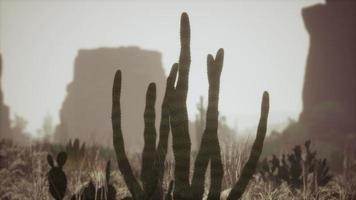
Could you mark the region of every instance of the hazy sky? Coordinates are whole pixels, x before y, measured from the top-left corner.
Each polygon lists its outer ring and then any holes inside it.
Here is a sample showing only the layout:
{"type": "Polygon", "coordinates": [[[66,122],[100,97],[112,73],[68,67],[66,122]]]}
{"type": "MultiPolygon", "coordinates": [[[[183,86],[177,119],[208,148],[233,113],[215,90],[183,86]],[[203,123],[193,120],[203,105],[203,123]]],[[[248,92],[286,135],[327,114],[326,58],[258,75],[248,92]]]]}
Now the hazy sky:
{"type": "Polygon", "coordinates": [[[13,1],[0,0],[0,51],[3,56],[3,86],[6,104],[11,107],[11,117],[18,113],[29,121],[29,131],[33,132],[41,126],[44,117],[49,113],[58,122],[59,110],[66,95],[66,87],[73,77],[73,65],[78,49],[87,48],[130,46],[135,45],[145,49],[162,51],[166,75],[172,63],[177,61],[179,54],[179,20],[181,12],[186,11],[190,15],[192,37],[191,42],[192,61],[188,104],[190,116],[194,115],[200,95],[207,95],[206,57],[207,53],[215,53],[221,47],[225,49],[225,58],[221,81],[220,113],[226,116],[231,124],[237,125],[240,129],[257,125],[262,92],[267,89],[271,94],[270,124],[284,122],[291,116],[297,117],[302,107],[301,95],[308,44],[308,36],[304,28],[301,13],[303,7],[322,2],[321,0],[277,0],[203,1],[125,1],[53,1],[13,1]]]}

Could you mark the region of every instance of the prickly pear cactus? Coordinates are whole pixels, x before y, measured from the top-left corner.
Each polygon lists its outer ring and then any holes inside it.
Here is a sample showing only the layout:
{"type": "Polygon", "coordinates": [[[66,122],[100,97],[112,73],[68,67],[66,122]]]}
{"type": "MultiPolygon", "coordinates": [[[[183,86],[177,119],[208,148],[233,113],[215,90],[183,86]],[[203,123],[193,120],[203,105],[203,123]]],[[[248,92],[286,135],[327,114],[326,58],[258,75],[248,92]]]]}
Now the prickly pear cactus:
{"type": "Polygon", "coordinates": [[[55,200],[62,200],[64,197],[66,191],[67,185],[67,179],[65,174],[63,171],[63,167],[67,159],[67,154],[64,152],[60,152],[57,156],[57,166],[55,166],[53,159],[51,155],[48,155],[47,158],[48,163],[51,167],[50,171],[48,172],[47,176],[49,184],[49,191],[55,200]]]}

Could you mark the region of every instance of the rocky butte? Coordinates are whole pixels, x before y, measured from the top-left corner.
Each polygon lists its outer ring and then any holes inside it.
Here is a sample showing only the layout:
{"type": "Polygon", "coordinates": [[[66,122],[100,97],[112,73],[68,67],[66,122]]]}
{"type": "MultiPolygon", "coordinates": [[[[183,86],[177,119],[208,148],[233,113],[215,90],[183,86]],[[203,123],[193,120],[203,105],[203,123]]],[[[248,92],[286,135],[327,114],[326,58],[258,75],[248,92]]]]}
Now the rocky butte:
{"type": "Polygon", "coordinates": [[[2,75],[2,57],[0,53],[0,138],[5,138],[10,139],[11,137],[10,121],[9,114],[9,108],[4,103],[4,99],[2,91],[2,85],[1,81],[2,75]]]}
{"type": "Polygon", "coordinates": [[[165,75],[161,61],[161,54],[156,51],[144,50],[137,47],[121,47],[119,48],[103,48],[79,50],[74,63],[74,74],[73,81],[67,86],[67,93],[60,112],[60,125],[56,128],[55,140],[62,143],[66,142],[71,138],[78,138],[88,144],[95,144],[108,146],[112,146],[111,106],[112,106],[111,98],[112,84],[116,70],[121,69],[122,73],[122,93],[121,98],[122,106],[122,126],[126,149],[131,151],[141,151],[140,147],[143,147],[143,132],[144,126],[143,115],[144,111],[146,90],[150,82],[155,82],[157,87],[156,116],[157,116],[156,123],[158,128],[160,109],[165,87],[165,75]]]}
{"type": "Polygon", "coordinates": [[[356,2],[343,0],[327,0],[325,4],[321,4],[310,7],[304,9],[302,13],[304,20],[305,26],[310,36],[310,45],[306,68],[303,95],[303,110],[300,116],[300,122],[304,124],[312,138],[329,142],[340,145],[352,138],[356,139],[356,2]]]}

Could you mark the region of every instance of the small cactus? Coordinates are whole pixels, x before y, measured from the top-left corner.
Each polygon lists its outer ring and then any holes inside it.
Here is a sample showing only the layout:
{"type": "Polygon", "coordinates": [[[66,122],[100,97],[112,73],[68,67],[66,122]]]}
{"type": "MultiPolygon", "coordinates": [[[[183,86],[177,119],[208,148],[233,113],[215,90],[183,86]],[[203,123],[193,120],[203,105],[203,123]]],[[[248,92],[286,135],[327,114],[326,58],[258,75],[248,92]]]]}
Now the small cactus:
{"type": "Polygon", "coordinates": [[[51,168],[47,175],[49,184],[49,191],[55,200],[59,200],[63,199],[66,191],[67,185],[67,179],[65,174],[63,171],[63,167],[67,159],[67,154],[64,152],[60,152],[57,156],[57,166],[55,166],[53,159],[51,155],[48,155],[47,158],[48,163],[51,167],[51,168]]]}
{"type": "Polygon", "coordinates": [[[72,142],[71,138],[69,141],[66,146],[66,151],[68,154],[69,160],[79,160],[84,158],[85,151],[86,149],[86,145],[84,141],[81,145],[80,142],[81,141],[77,138],[72,142]]]}
{"type": "Polygon", "coordinates": [[[318,159],[316,151],[311,151],[310,146],[311,142],[309,140],[305,142],[303,149],[300,145],[296,145],[293,149],[293,152],[287,156],[283,154],[281,159],[277,158],[277,156],[273,155],[271,160],[264,159],[260,164],[260,173],[265,181],[269,181],[273,183],[277,186],[281,184],[284,180],[290,187],[294,189],[298,189],[302,188],[302,186],[307,184],[307,177],[311,174],[313,175],[313,179],[314,185],[319,186],[326,186],[333,176],[329,174],[329,168],[327,165],[327,159],[318,159]],[[302,157],[304,151],[305,158],[302,157]]]}
{"type": "MultiPolygon", "coordinates": [[[[51,167],[51,168],[47,175],[49,184],[49,191],[52,196],[55,200],[61,200],[64,198],[67,187],[67,179],[65,174],[63,170],[63,167],[67,160],[67,152],[60,152],[57,157],[57,166],[55,166],[52,156],[48,154],[47,159],[48,163],[51,167]]],[[[94,183],[91,181],[85,186],[81,188],[77,194],[72,195],[71,200],[112,200],[116,200],[116,190],[110,182],[110,161],[108,161],[106,167],[106,171],[105,175],[106,179],[105,185],[97,189],[94,183]]]]}

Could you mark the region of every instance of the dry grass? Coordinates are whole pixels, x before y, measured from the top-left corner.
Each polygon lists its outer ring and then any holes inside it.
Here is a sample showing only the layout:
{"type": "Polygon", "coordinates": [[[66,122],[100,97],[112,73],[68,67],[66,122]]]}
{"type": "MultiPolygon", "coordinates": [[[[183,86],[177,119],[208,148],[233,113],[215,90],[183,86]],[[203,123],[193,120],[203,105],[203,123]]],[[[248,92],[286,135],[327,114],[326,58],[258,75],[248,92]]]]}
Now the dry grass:
{"type": "MultiPolygon", "coordinates": [[[[16,146],[8,142],[2,141],[0,144],[1,149],[0,153],[1,157],[0,164],[0,199],[5,200],[9,199],[20,200],[28,199],[39,200],[43,200],[52,199],[48,192],[48,183],[46,177],[49,167],[47,163],[46,157],[48,153],[57,154],[55,148],[47,144],[38,144],[31,147],[22,147],[16,146]]],[[[255,175],[244,195],[243,199],[265,199],[269,200],[276,199],[308,199],[312,200],[335,199],[350,200],[356,196],[356,172],[352,171],[345,174],[337,175],[328,185],[312,190],[310,186],[306,186],[301,190],[293,190],[286,184],[275,186],[271,183],[265,182],[257,175],[255,175]]],[[[68,160],[64,168],[68,181],[68,187],[66,199],[70,199],[70,195],[76,192],[91,180],[98,186],[102,185],[105,178],[105,166],[106,160],[102,159],[100,155],[100,148],[90,150],[84,158],[76,162],[68,160]]],[[[224,190],[222,194],[222,198],[232,184],[238,179],[241,167],[245,161],[249,151],[248,146],[245,141],[244,144],[231,146],[223,150],[223,157],[225,173],[223,185],[224,190]]],[[[114,166],[111,179],[117,191],[117,195],[118,199],[130,195],[120,173],[116,166],[114,166]]],[[[165,173],[165,185],[167,186],[169,181],[173,179],[173,164],[167,161],[165,173]]],[[[131,162],[137,175],[139,175],[140,167],[140,159],[138,155],[131,162]]]]}

